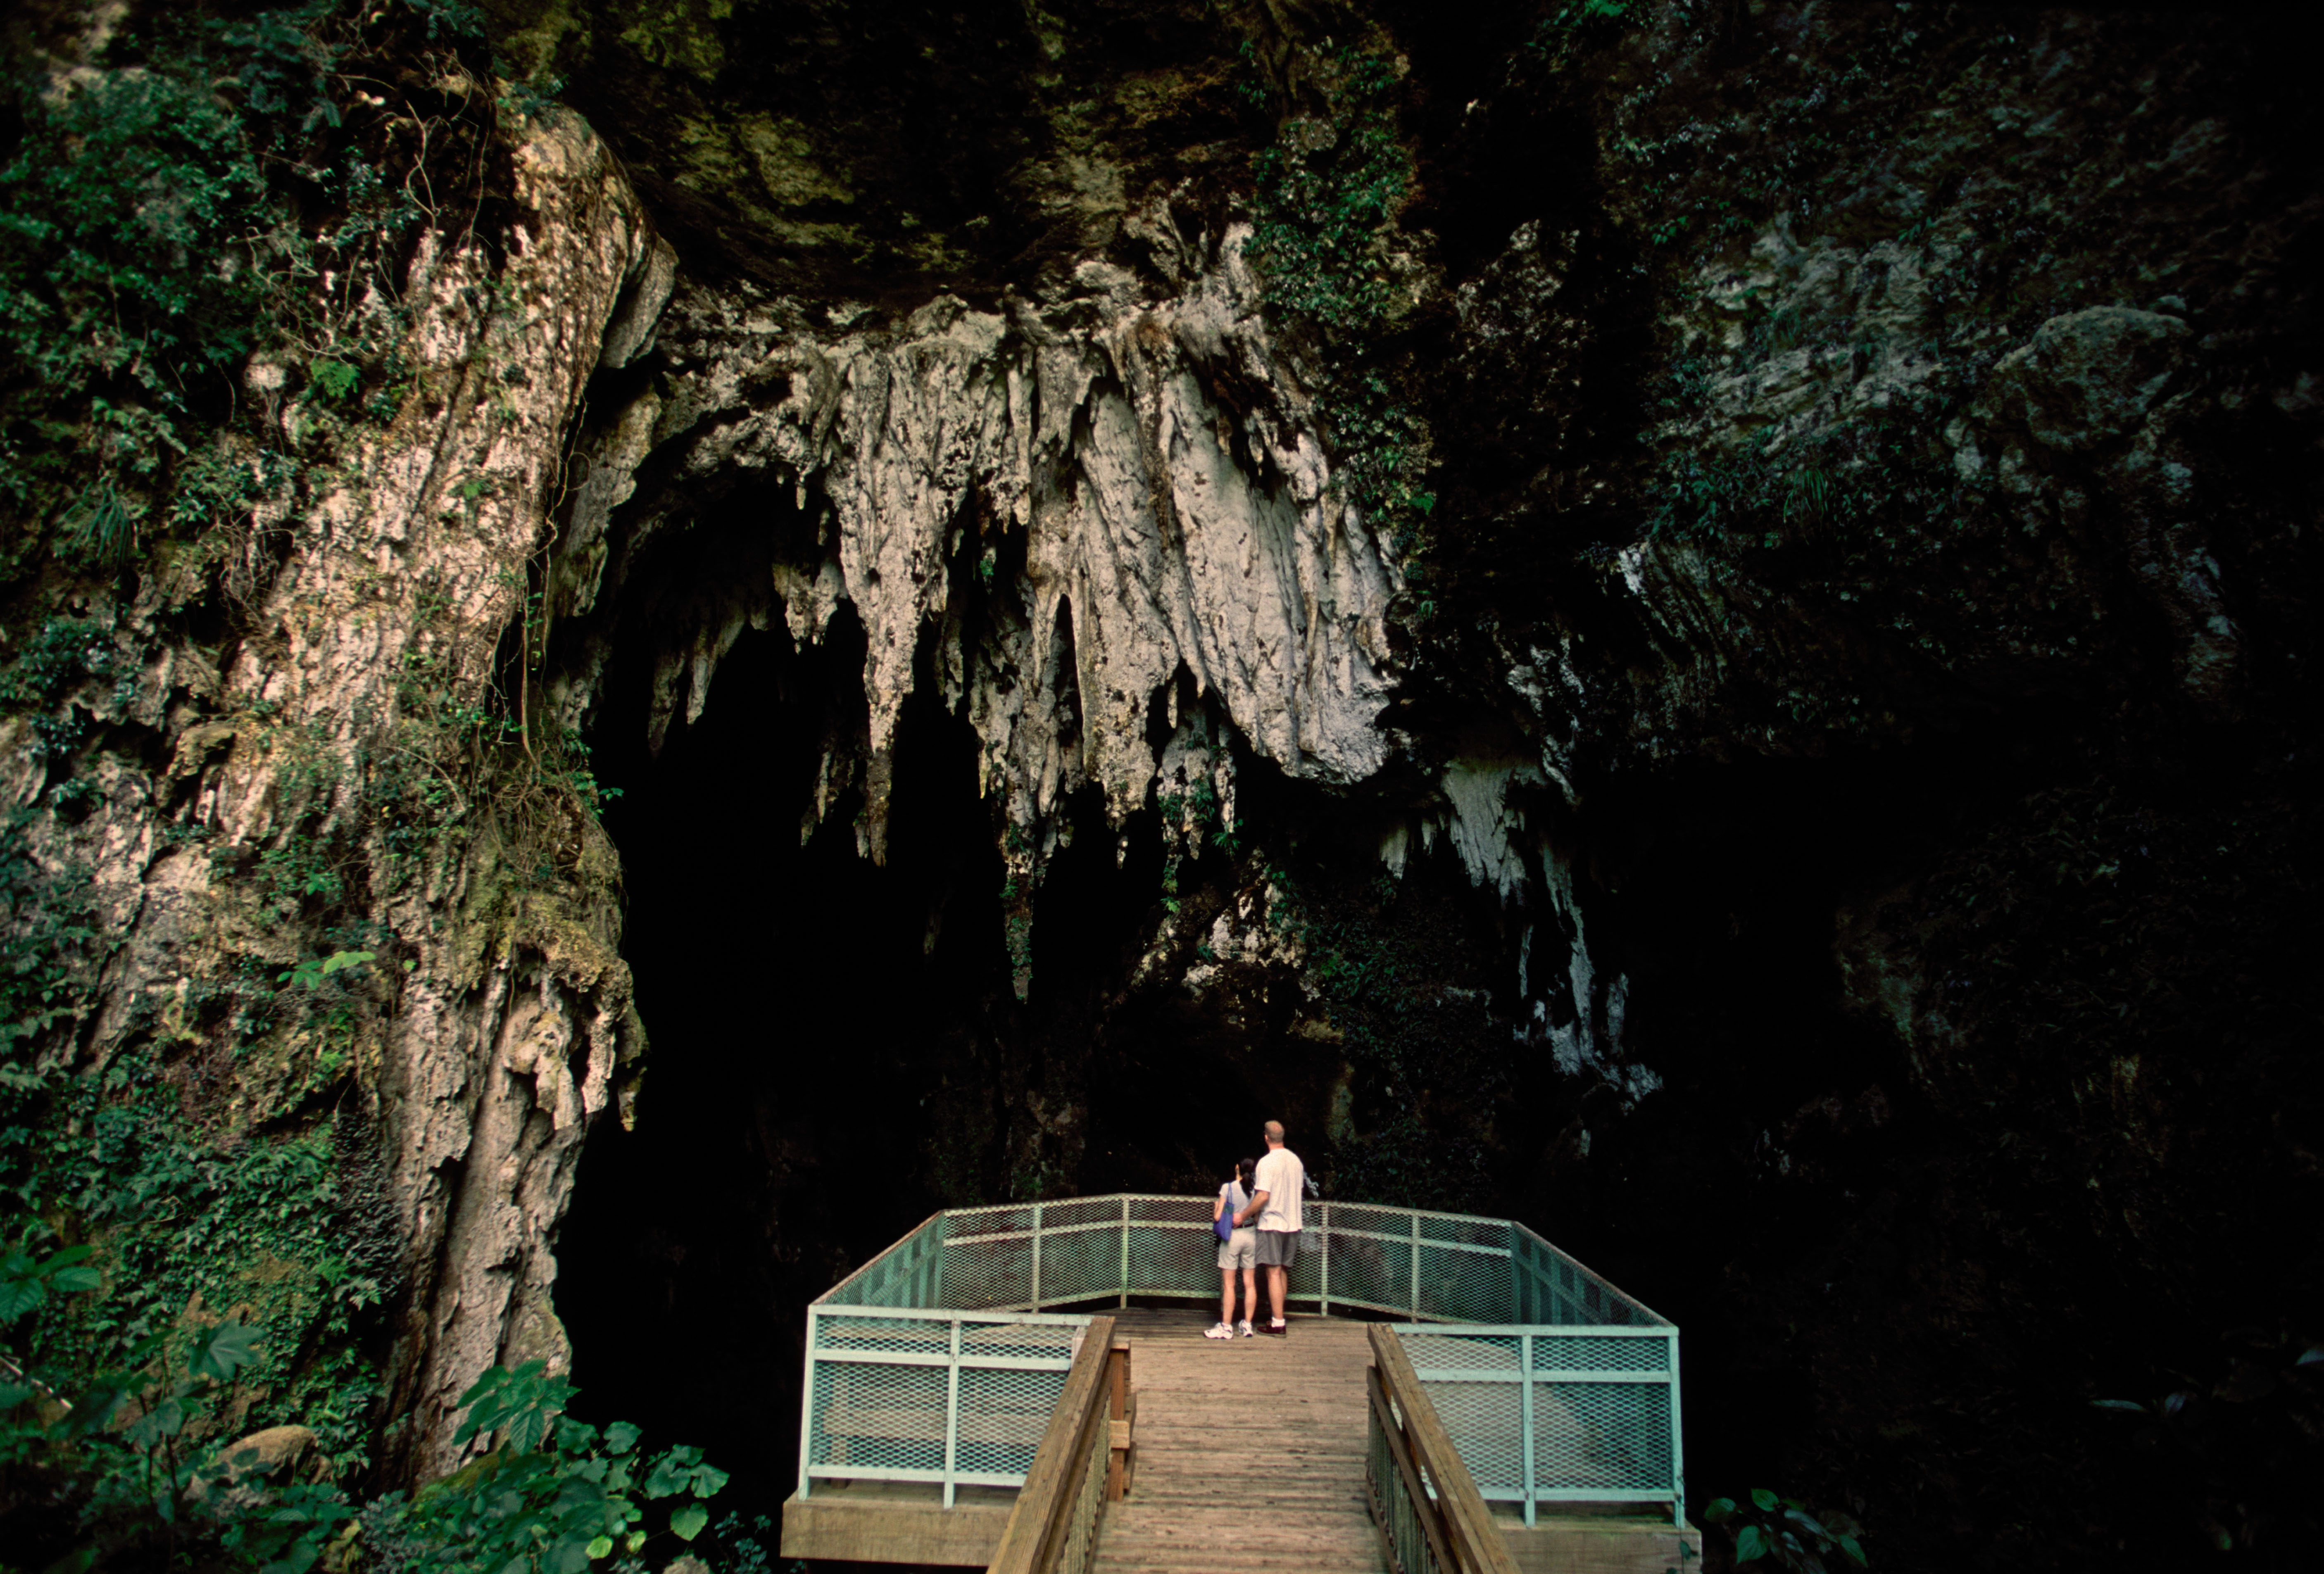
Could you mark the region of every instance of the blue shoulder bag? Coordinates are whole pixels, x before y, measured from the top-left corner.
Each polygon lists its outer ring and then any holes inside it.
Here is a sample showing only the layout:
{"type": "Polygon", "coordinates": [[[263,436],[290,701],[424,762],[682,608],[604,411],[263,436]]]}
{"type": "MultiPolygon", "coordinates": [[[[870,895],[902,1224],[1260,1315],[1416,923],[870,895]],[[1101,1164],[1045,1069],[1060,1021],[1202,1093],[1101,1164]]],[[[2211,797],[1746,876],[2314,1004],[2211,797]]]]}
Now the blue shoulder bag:
{"type": "Polygon", "coordinates": [[[1248,1204],[1248,1198],[1240,1203],[1233,1200],[1240,1193],[1239,1186],[1231,1184],[1227,1192],[1227,1200],[1213,1222],[1213,1233],[1220,1241],[1224,1242],[1230,1239],[1234,1229],[1234,1216],[1248,1204]]]}

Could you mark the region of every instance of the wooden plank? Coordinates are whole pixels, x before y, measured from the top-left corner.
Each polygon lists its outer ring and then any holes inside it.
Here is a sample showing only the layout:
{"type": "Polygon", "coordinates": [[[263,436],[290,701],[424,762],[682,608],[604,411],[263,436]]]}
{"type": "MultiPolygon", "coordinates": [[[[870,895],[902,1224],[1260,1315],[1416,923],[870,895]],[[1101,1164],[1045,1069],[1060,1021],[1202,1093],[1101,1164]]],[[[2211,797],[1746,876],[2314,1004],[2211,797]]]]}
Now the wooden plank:
{"type": "MultiPolygon", "coordinates": [[[[1438,1569],[1452,1570],[1459,1568],[1448,1546],[1441,1504],[1431,1500],[1419,1487],[1420,1478],[1409,1451],[1406,1440],[1389,1405],[1379,1368],[1367,1368],[1369,1397],[1389,1449],[1395,1468],[1402,1477],[1416,1519],[1429,1545],[1432,1559],[1438,1569]]],[[[1386,1525],[1382,1526],[1383,1545],[1392,1557],[1395,1548],[1387,1544],[1386,1525]]]]}
{"type": "Polygon", "coordinates": [[[1664,1574],[1668,1569],[1701,1568],[1702,1533],[1691,1524],[1682,1529],[1663,1517],[1538,1514],[1534,1527],[1501,1520],[1501,1536],[1522,1574],[1664,1574]]]}
{"type": "Polygon", "coordinates": [[[1046,1566],[1048,1551],[1070,1507],[1073,1468],[1078,1463],[1089,1428],[1096,1423],[1111,1360],[1115,1319],[1103,1315],[1093,1317],[1014,1507],[990,1564],[992,1574],[1031,1574],[1046,1566]]]}
{"type": "MultiPolygon", "coordinates": [[[[779,1550],[781,1557],[977,1568],[991,1564],[1013,1507],[998,1490],[992,1501],[964,1500],[946,1511],[938,1491],[931,1488],[925,1501],[848,1489],[835,1483],[818,1482],[811,1497],[802,1500],[795,1495],[781,1506],[779,1550]]],[[[963,1499],[970,1499],[977,1489],[960,1488],[963,1499]]]]}
{"type": "Polygon", "coordinates": [[[1096,1574],[1273,1574],[1386,1573],[1363,1489],[1365,1388],[1370,1350],[1360,1328],[1298,1315],[1288,1337],[1221,1341],[1201,1337],[1212,1318],[1173,1309],[1137,1308],[1118,1317],[1135,1351],[1133,1464],[1125,1498],[1108,1507],[1095,1561],[1096,1574]]]}
{"type": "Polygon", "coordinates": [[[1403,1413],[1406,1434],[1436,1488],[1448,1533],[1462,1570],[1484,1574],[1520,1574],[1469,1472],[1422,1387],[1393,1329],[1373,1324],[1368,1333],[1382,1383],[1403,1413]]]}

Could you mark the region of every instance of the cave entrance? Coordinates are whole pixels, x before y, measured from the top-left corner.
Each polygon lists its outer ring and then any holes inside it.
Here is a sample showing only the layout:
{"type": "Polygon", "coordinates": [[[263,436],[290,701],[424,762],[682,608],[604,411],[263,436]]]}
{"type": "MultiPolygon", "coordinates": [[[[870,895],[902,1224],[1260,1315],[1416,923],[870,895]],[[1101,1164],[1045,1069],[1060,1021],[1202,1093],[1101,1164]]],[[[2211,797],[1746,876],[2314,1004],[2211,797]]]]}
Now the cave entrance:
{"type": "Polygon", "coordinates": [[[975,1046],[991,1039],[995,986],[1007,987],[996,897],[1003,877],[974,780],[974,737],[932,704],[908,711],[899,736],[885,864],[858,855],[859,792],[851,788],[802,836],[826,736],[861,710],[862,637],[845,613],[823,644],[794,650],[782,631],[745,631],[718,668],[715,700],[651,757],[644,745],[645,670],[614,667],[597,758],[604,778],[625,789],[604,820],[623,857],[629,904],[624,943],[650,1045],[633,1129],[603,1121],[583,1150],[572,1205],[558,1240],[557,1309],[573,1340],[579,1415],[639,1423],[653,1441],[694,1443],[734,1477],[721,1510],[772,1515],[796,1465],[803,1304],[931,1211],[928,1179],[950,1142],[969,1152],[995,1104],[975,1046]]]}

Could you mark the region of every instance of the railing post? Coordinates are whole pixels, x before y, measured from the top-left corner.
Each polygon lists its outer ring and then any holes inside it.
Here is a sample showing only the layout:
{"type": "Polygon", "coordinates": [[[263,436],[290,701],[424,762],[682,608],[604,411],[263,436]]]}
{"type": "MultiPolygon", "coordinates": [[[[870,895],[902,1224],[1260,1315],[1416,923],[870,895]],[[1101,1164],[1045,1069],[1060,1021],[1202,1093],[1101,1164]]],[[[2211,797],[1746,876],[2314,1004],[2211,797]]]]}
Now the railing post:
{"type": "Polygon", "coordinates": [[[1685,1527],[1683,1451],[1679,1381],[1678,1331],[1674,1328],[1667,1336],[1667,1363],[1672,1462],[1671,1477],[1673,1490],[1674,1523],[1683,1531],[1685,1527]]]}
{"type": "Polygon", "coordinates": [[[1121,1200],[1119,1260],[1120,1286],[1119,1307],[1126,1309],[1130,1285],[1130,1199],[1129,1193],[1123,1193],[1121,1200]]]}
{"type": "Polygon", "coordinates": [[[1508,1275],[1508,1314],[1504,1321],[1522,1324],[1532,1321],[1526,1314],[1519,1247],[1520,1241],[1515,1222],[1511,1221],[1507,1227],[1508,1275]]]}
{"type": "Polygon", "coordinates": [[[1032,1205],[1030,1280],[1031,1310],[1038,1313],[1041,1309],[1041,1258],[1043,1204],[1036,1201],[1032,1205]]]}
{"type": "Polygon", "coordinates": [[[1419,1216],[1417,1210],[1410,1210],[1408,1214],[1410,1223],[1411,1252],[1408,1315],[1416,1320],[1420,1315],[1420,1235],[1419,1216]]]}
{"type": "Polygon", "coordinates": [[[812,1459],[812,1443],[816,1409],[815,1383],[816,1351],[818,1340],[818,1311],[811,1304],[807,1311],[807,1336],[803,1365],[803,1384],[798,1496],[802,1501],[808,1497],[810,1490],[809,1465],[812,1459]]]}
{"type": "Polygon", "coordinates": [[[1530,1528],[1536,1523],[1536,1482],[1535,1466],[1535,1390],[1533,1379],[1535,1337],[1529,1333],[1520,1335],[1521,1434],[1521,1479],[1525,1493],[1523,1504],[1525,1523],[1530,1528]]]}
{"type": "Polygon", "coordinates": [[[961,1316],[955,1312],[950,1319],[947,1375],[946,1424],[944,1460],[943,1504],[947,1510],[954,1505],[957,1468],[956,1460],[960,1414],[960,1388],[963,1325],[961,1316]]]}
{"type": "Polygon", "coordinates": [[[1131,1345],[1128,1339],[1118,1337],[1112,1339],[1109,1356],[1108,1444],[1106,1453],[1106,1501],[1120,1501],[1129,1489],[1130,1474],[1130,1443],[1132,1406],[1131,1345]]]}
{"type": "Polygon", "coordinates": [[[1328,1201],[1319,1202],[1321,1243],[1320,1264],[1321,1279],[1319,1315],[1329,1316],[1330,1291],[1330,1249],[1331,1246],[1330,1205],[1328,1201]]]}

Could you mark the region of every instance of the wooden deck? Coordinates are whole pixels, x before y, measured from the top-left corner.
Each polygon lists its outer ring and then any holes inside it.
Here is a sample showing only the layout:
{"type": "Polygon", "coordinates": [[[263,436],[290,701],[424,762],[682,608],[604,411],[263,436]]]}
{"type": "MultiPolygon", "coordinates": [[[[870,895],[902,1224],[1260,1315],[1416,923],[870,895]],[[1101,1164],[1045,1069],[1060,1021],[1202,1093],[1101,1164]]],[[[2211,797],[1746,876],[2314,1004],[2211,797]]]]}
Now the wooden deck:
{"type": "Polygon", "coordinates": [[[1387,1567],[1364,1496],[1365,1370],[1370,1362],[1364,1323],[1294,1314],[1287,1336],[1216,1341],[1202,1337],[1216,1312],[1135,1309],[1119,1313],[1119,1333],[1131,1339],[1138,1399],[1135,1486],[1127,1499],[1108,1505],[1096,1548],[1098,1574],[1239,1574],[1247,1569],[1356,1570],[1381,1574],[1387,1567]]]}
{"type": "MultiPolygon", "coordinates": [[[[1169,1308],[1118,1312],[1116,1336],[1130,1340],[1136,1402],[1134,1477],[1127,1496],[1104,1505],[1093,1574],[1245,1574],[1245,1570],[1387,1573],[1382,1540],[1370,1515],[1363,1475],[1367,1427],[1365,1374],[1371,1361],[1366,1322],[1295,1313],[1286,1337],[1213,1341],[1202,1337],[1216,1311],[1169,1308]]],[[[956,1508],[944,1509],[936,1487],[831,1480],[784,1505],[780,1546],[783,1557],[980,1568],[992,1560],[1017,1495],[1014,1489],[961,1488],[956,1508]]],[[[1522,1574],[1652,1574],[1700,1562],[1701,1533],[1630,1507],[1571,1505],[1527,1528],[1515,1505],[1494,1504],[1491,1514],[1522,1574]]]]}

